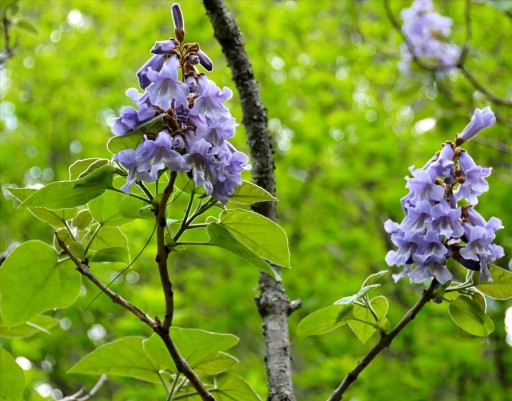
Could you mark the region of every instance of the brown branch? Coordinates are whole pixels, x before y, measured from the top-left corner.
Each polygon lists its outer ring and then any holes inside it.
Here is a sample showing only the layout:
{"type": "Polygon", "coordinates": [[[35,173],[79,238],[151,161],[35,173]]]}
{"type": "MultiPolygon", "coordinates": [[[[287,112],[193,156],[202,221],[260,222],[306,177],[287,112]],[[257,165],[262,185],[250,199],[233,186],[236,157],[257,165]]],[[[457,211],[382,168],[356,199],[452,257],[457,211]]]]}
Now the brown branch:
{"type": "MultiPolygon", "coordinates": [[[[236,21],[222,0],[202,0],[213,27],[215,36],[222,48],[223,52],[232,72],[232,77],[237,87],[242,107],[244,124],[251,155],[253,182],[275,196],[274,161],[268,123],[267,113],[260,96],[258,84],[254,76],[253,70],[244,46],[241,33],[236,21]]],[[[282,283],[262,271],[259,282],[260,294],[256,299],[258,310],[262,319],[266,348],[265,356],[269,395],[267,400],[278,401],[295,401],[292,381],[290,347],[287,316],[292,309],[282,283]]],[[[253,210],[275,221],[276,217],[275,202],[261,202],[253,205],[253,210]]]]}
{"type": "Polygon", "coordinates": [[[112,300],[112,302],[121,306],[136,316],[142,321],[152,328],[155,328],[155,322],[151,317],[116,293],[109,288],[94,275],[87,264],[81,261],[70,251],[65,242],[60,239],[57,233],[54,233],[60,247],[62,248],[64,252],[73,262],[80,273],[87,278],[112,300]]]}
{"type": "Polygon", "coordinates": [[[424,290],[421,297],[415,305],[411,308],[397,325],[387,334],[383,334],[376,345],[368,352],[364,358],[357,363],[356,367],[349,372],[344,378],[336,390],[331,395],[328,399],[328,401],[340,401],[344,393],[348,388],[358,377],[361,372],[373,361],[375,357],[379,355],[381,351],[390,346],[393,340],[415,317],[420,310],[424,307],[426,303],[433,299],[435,295],[435,291],[440,284],[433,278],[430,287],[426,290],[424,290]]]}
{"type": "Polygon", "coordinates": [[[56,232],[55,234],[59,245],[74,263],[80,273],[87,278],[94,284],[113,301],[129,311],[145,323],[159,335],[164,343],[176,366],[177,370],[186,377],[204,401],[214,401],[215,399],[209,392],[179,352],[169,332],[169,328],[165,328],[158,318],[154,320],[141,310],[114,292],[98,279],[91,271],[88,265],[80,260],[72,253],[64,242],[58,236],[56,232]]]}
{"type": "Polygon", "coordinates": [[[91,399],[97,393],[107,380],[107,376],[104,374],[102,375],[101,375],[94,387],[90,390],[91,391],[83,396],[81,395],[85,392],[84,388],[80,389],[77,393],[63,398],[59,401],[87,401],[91,399]]]}
{"type": "Polygon", "coordinates": [[[4,10],[1,17],[3,26],[3,33],[5,44],[5,49],[0,55],[0,67],[5,64],[8,59],[14,57],[14,48],[11,44],[10,39],[10,29],[11,23],[10,19],[6,16],[6,10],[4,10]]]}
{"type": "Polygon", "coordinates": [[[170,249],[165,243],[165,234],[167,225],[166,218],[166,210],[168,201],[173,191],[174,185],[177,175],[176,171],[172,171],[170,177],[168,184],[164,190],[158,208],[155,212],[156,216],[157,252],[156,261],[157,262],[162,286],[164,292],[165,306],[165,314],[164,319],[161,325],[164,330],[169,330],[173,321],[174,305],[173,289],[168,272],[167,262],[170,249]]]}

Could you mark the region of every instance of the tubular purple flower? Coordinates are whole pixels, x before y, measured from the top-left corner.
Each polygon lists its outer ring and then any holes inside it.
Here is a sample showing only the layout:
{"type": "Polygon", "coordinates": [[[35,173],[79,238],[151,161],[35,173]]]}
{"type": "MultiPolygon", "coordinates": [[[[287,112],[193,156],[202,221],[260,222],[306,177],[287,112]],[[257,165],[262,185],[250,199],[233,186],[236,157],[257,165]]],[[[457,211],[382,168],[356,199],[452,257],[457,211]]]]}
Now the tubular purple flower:
{"type": "Polygon", "coordinates": [[[428,168],[432,173],[433,178],[441,176],[445,177],[449,177],[453,176],[454,170],[453,153],[453,146],[448,142],[444,144],[439,156],[428,168]]]}
{"type": "Polygon", "coordinates": [[[482,109],[476,109],[470,122],[465,128],[462,133],[457,136],[457,144],[460,145],[465,142],[471,139],[479,133],[483,129],[491,126],[495,123],[496,119],[492,111],[489,106],[482,109]]]}
{"type": "Polygon", "coordinates": [[[119,152],[114,156],[114,160],[118,161],[122,165],[128,170],[128,174],[126,182],[121,188],[126,194],[130,193],[130,188],[133,183],[138,180],[148,182],[154,181],[154,179],[147,171],[147,166],[140,163],[137,159],[137,155],[135,150],[131,149],[127,149],[119,152]]]}
{"type": "Polygon", "coordinates": [[[165,58],[163,54],[156,54],[150,58],[139,70],[136,74],[138,78],[141,89],[146,89],[150,85],[152,81],[147,77],[148,71],[160,71],[164,64],[165,58]]]}
{"type": "Polygon", "coordinates": [[[459,188],[455,193],[456,199],[458,200],[465,199],[472,205],[476,205],[478,202],[478,197],[484,192],[488,191],[489,187],[484,177],[488,177],[491,173],[492,168],[483,168],[477,165],[469,155],[465,151],[461,151],[459,158],[459,166],[466,180],[461,184],[459,188]]]}
{"type": "Polygon", "coordinates": [[[203,115],[206,119],[207,123],[214,122],[227,117],[231,117],[229,111],[222,103],[226,100],[232,98],[232,91],[225,86],[223,91],[212,81],[203,75],[198,78],[199,91],[200,96],[194,100],[194,105],[190,111],[191,115],[203,115]]]}
{"type": "Polygon", "coordinates": [[[448,238],[460,238],[464,233],[464,229],[460,221],[461,215],[461,209],[459,208],[453,209],[445,200],[432,207],[431,211],[432,221],[431,220],[432,228],[440,234],[448,238]]]}
{"type": "Polygon", "coordinates": [[[407,180],[406,188],[410,189],[411,193],[413,194],[410,202],[414,204],[421,200],[440,201],[444,198],[445,191],[443,187],[434,183],[434,179],[428,171],[418,170],[414,170],[412,178],[406,178],[407,180]]]}
{"type": "Polygon", "coordinates": [[[180,29],[184,30],[184,21],[182,12],[178,3],[173,3],[171,7],[172,17],[175,29],[180,29]]]}
{"type": "Polygon", "coordinates": [[[156,54],[168,54],[176,47],[176,43],[175,40],[171,39],[169,40],[159,41],[155,43],[151,50],[151,53],[156,54]]]}
{"type": "Polygon", "coordinates": [[[201,50],[200,49],[197,53],[197,57],[198,55],[200,65],[204,68],[209,72],[211,72],[213,69],[213,63],[209,57],[201,50]]]}
{"type": "Polygon", "coordinates": [[[164,110],[166,110],[173,105],[172,102],[174,100],[174,108],[181,104],[188,104],[187,98],[189,91],[187,85],[178,80],[178,71],[180,64],[177,55],[172,55],[165,63],[159,72],[150,69],[147,73],[147,76],[153,84],[147,88],[149,98],[153,104],[164,110]]]}

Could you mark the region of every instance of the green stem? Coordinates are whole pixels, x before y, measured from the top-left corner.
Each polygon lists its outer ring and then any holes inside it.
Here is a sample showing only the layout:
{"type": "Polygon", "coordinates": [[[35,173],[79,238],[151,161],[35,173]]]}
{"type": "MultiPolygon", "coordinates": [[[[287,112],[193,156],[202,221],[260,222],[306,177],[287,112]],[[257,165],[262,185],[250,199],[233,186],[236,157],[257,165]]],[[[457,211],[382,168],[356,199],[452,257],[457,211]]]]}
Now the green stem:
{"type": "Polygon", "coordinates": [[[153,195],[152,194],[144,184],[142,181],[136,181],[136,183],[142,190],[147,196],[150,201],[154,200],[153,199],[153,195]]]}
{"type": "Polygon", "coordinates": [[[127,194],[123,191],[119,189],[115,188],[109,188],[110,190],[121,193],[125,195],[127,195],[142,201],[148,204],[151,204],[151,200],[145,198],[141,196],[131,193],[127,194]]]}
{"type": "MultiPolygon", "coordinates": [[[[165,380],[159,371],[158,373],[157,371],[160,380],[164,387],[168,396],[170,395],[170,391],[168,386],[165,380]]],[[[168,397],[167,399],[169,399],[168,397]]]]}
{"type": "Polygon", "coordinates": [[[448,288],[444,291],[446,292],[450,292],[457,291],[468,288],[474,287],[476,285],[473,283],[464,283],[460,285],[460,286],[448,288]]]}
{"type": "Polygon", "coordinates": [[[94,240],[102,228],[104,224],[100,223],[96,229],[93,233],[86,246],[84,249],[84,254],[87,255],[87,253],[94,240]]]}
{"type": "Polygon", "coordinates": [[[371,305],[371,304],[366,296],[362,298],[365,305],[371,313],[373,316],[376,322],[380,321],[379,320],[379,318],[377,314],[371,305]]]}
{"type": "Polygon", "coordinates": [[[173,397],[175,393],[177,385],[180,375],[180,373],[178,372],[175,377],[173,381],[171,389],[168,394],[166,401],[170,401],[173,400],[173,397]]]}
{"type": "Polygon", "coordinates": [[[74,242],[75,240],[76,242],[76,239],[70,227],[67,222],[68,221],[63,220],[63,222],[67,231],[74,242]]]}
{"type": "Polygon", "coordinates": [[[188,229],[195,219],[212,207],[218,202],[215,200],[211,199],[203,205],[199,204],[196,210],[188,220],[184,219],[180,228],[177,232],[173,239],[176,244],[182,235],[187,229],[188,229]]]}

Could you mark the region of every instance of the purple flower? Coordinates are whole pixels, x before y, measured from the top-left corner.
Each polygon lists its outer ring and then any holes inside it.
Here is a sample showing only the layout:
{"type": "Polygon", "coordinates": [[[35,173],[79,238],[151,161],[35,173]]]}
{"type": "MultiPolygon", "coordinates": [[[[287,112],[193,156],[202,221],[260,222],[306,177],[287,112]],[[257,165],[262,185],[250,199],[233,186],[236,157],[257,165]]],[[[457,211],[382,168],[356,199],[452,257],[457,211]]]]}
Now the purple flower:
{"type": "Polygon", "coordinates": [[[134,103],[138,105],[139,109],[138,111],[131,107],[126,107],[122,109],[120,117],[115,120],[111,130],[116,135],[124,135],[134,130],[139,126],[153,117],[156,116],[157,112],[156,108],[151,105],[148,98],[147,93],[141,95],[135,88],[131,88],[126,91],[126,95],[130,97],[134,103]]]}
{"type": "Polygon", "coordinates": [[[435,278],[439,283],[443,284],[452,279],[452,274],[446,267],[446,259],[441,256],[433,254],[427,255],[419,255],[415,254],[413,257],[414,261],[417,265],[416,268],[409,273],[410,280],[414,283],[421,283],[425,279],[431,277],[435,278]]]}
{"type": "Polygon", "coordinates": [[[148,77],[148,71],[160,71],[164,64],[165,58],[165,54],[156,54],[150,58],[139,70],[136,75],[138,76],[140,86],[142,89],[146,89],[150,85],[152,81],[148,77]]]}
{"type": "Polygon", "coordinates": [[[471,121],[465,128],[462,133],[457,136],[457,144],[460,145],[476,136],[480,131],[487,127],[491,126],[495,123],[496,119],[490,107],[486,107],[483,109],[477,109],[475,110],[471,121]]]}
{"type": "Polygon", "coordinates": [[[431,224],[431,212],[432,206],[429,201],[425,200],[421,200],[414,206],[408,208],[406,216],[401,224],[401,229],[405,231],[410,231],[415,232],[422,231],[426,228],[429,228],[431,224]]]}
{"type": "Polygon", "coordinates": [[[403,44],[401,49],[402,59],[400,65],[400,69],[405,72],[409,70],[409,65],[412,59],[411,49],[416,57],[434,62],[437,66],[450,68],[457,64],[460,53],[460,49],[455,45],[446,42],[447,37],[450,35],[452,22],[450,18],[435,13],[432,0],[415,0],[410,8],[402,10],[401,15],[403,20],[402,31],[407,39],[408,45],[403,44]]]}
{"type": "Polygon", "coordinates": [[[182,82],[178,80],[178,71],[180,64],[176,55],[172,55],[164,64],[160,71],[147,70],[147,76],[153,84],[146,89],[149,94],[149,98],[152,103],[164,110],[166,110],[174,105],[175,107],[180,104],[187,104],[187,97],[189,93],[188,87],[182,82]]]}
{"type": "Polygon", "coordinates": [[[167,130],[162,130],[154,140],[148,139],[146,135],[140,151],[137,156],[138,163],[149,164],[151,167],[150,175],[155,179],[159,178],[157,173],[165,167],[171,170],[181,172],[189,171],[191,166],[182,155],[173,149],[173,141],[167,130]]]}
{"type": "Polygon", "coordinates": [[[447,177],[452,177],[454,173],[453,150],[452,144],[448,142],[444,144],[442,149],[437,159],[430,164],[427,169],[431,172],[431,175],[435,178],[440,176],[447,177]]]}
{"type": "Polygon", "coordinates": [[[410,189],[412,195],[410,202],[414,204],[421,200],[439,201],[444,198],[445,190],[442,186],[435,184],[433,179],[427,168],[427,171],[423,170],[414,170],[413,174],[413,178],[406,178],[407,181],[406,188],[410,189]]]}
{"type": "Polygon", "coordinates": [[[175,29],[180,29],[184,30],[184,21],[182,12],[178,3],[173,3],[171,7],[172,16],[175,29]]]}
{"type": "Polygon", "coordinates": [[[211,121],[213,122],[225,118],[231,117],[228,109],[221,104],[226,100],[232,98],[232,91],[228,88],[225,87],[222,92],[214,83],[203,75],[199,77],[198,82],[200,96],[194,100],[194,105],[191,110],[191,114],[196,115],[203,115],[208,123],[211,121]]]}
{"type": "Polygon", "coordinates": [[[431,211],[432,221],[431,220],[432,228],[440,234],[448,238],[460,238],[464,233],[464,229],[460,221],[461,217],[461,209],[459,208],[453,209],[445,200],[432,207],[431,211]]]}
{"type": "Polygon", "coordinates": [[[128,170],[128,174],[126,183],[120,188],[126,193],[130,193],[130,187],[134,182],[138,180],[148,182],[154,181],[154,177],[153,177],[147,172],[148,166],[138,160],[136,151],[132,149],[127,149],[119,152],[114,156],[114,160],[116,160],[128,170]]]}
{"type": "Polygon", "coordinates": [[[465,151],[461,151],[459,158],[459,166],[465,180],[460,186],[458,190],[455,194],[457,200],[466,199],[470,204],[475,205],[479,202],[477,198],[484,192],[488,191],[489,186],[483,177],[488,177],[491,173],[491,168],[484,168],[477,166],[472,158],[465,151]]]}
{"type": "Polygon", "coordinates": [[[213,63],[209,57],[201,50],[200,49],[197,53],[198,59],[199,57],[199,62],[207,71],[211,72],[213,69],[213,63]]]}
{"type": "Polygon", "coordinates": [[[220,144],[226,139],[234,136],[236,128],[236,122],[235,118],[231,117],[225,117],[218,120],[214,121],[209,125],[198,125],[196,131],[196,135],[203,138],[209,142],[216,145],[220,144]]]}
{"type": "Polygon", "coordinates": [[[176,43],[175,40],[171,39],[169,40],[159,41],[155,43],[155,44],[151,50],[151,53],[156,54],[169,54],[176,47],[176,43]]]}

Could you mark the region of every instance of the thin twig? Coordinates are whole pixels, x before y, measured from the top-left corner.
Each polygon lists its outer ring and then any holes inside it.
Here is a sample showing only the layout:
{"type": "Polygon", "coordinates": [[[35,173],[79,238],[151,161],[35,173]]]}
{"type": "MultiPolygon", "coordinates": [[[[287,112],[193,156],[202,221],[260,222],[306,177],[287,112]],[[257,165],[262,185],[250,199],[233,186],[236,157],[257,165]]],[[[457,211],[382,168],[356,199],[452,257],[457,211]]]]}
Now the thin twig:
{"type": "Polygon", "coordinates": [[[107,380],[107,376],[104,374],[102,375],[101,375],[94,387],[90,390],[90,392],[83,396],[80,396],[85,392],[84,388],[80,389],[77,393],[63,398],[59,401],[87,401],[91,399],[97,393],[107,380]]]}
{"type": "Polygon", "coordinates": [[[6,14],[6,9],[2,13],[3,32],[5,44],[5,49],[0,54],[0,66],[1,68],[6,62],[10,57],[11,59],[14,55],[14,48],[11,44],[10,39],[10,30],[11,22],[6,14]]]}
{"type": "Polygon", "coordinates": [[[418,301],[406,314],[398,324],[387,334],[382,334],[377,344],[367,353],[365,357],[358,362],[355,368],[350,371],[344,378],[336,390],[331,395],[328,399],[328,401],[340,401],[344,393],[348,388],[358,377],[361,372],[386,348],[390,346],[393,340],[415,317],[420,310],[424,307],[426,303],[433,299],[435,295],[435,291],[439,284],[435,279],[433,279],[429,288],[423,291],[421,298],[418,301]]]}

